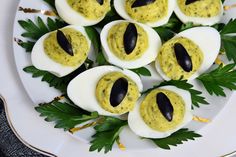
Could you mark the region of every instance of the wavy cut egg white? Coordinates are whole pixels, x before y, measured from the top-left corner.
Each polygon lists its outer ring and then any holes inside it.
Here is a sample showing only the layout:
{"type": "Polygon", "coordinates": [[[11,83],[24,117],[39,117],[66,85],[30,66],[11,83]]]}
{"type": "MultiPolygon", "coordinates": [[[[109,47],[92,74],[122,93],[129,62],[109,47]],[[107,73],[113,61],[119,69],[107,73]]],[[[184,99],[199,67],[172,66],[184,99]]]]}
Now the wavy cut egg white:
{"type": "Polygon", "coordinates": [[[128,124],[130,128],[136,135],[147,138],[164,138],[169,136],[173,133],[182,128],[190,122],[193,118],[191,107],[191,97],[189,92],[175,87],[173,86],[163,86],[165,87],[161,87],[158,89],[163,89],[171,91],[176,93],[182,97],[185,103],[185,112],[183,120],[180,124],[173,129],[166,131],[157,131],[148,126],[144,121],[140,113],[140,108],[141,104],[145,97],[146,96],[142,96],[137,103],[134,109],[135,110],[130,111],[128,117],[128,124]]]}
{"type": "MultiPolygon", "coordinates": [[[[57,11],[59,15],[63,20],[69,24],[76,25],[85,26],[89,26],[94,25],[102,21],[106,14],[103,16],[97,19],[89,19],[84,16],[80,13],[76,11],[68,4],[67,0],[56,0],[55,2],[55,6],[57,11]]],[[[110,0],[109,1],[110,3],[110,0]]]]}
{"type": "MultiPolygon", "coordinates": [[[[174,0],[168,0],[168,8],[167,15],[163,18],[154,22],[151,22],[143,23],[152,27],[156,27],[161,26],[167,23],[169,20],[173,12],[176,5],[176,1],[174,0]]],[[[127,12],[125,8],[125,4],[127,0],[114,0],[114,7],[118,14],[122,17],[127,20],[134,21],[138,22],[132,18],[127,12]]]]}
{"type": "Polygon", "coordinates": [[[94,112],[97,111],[99,115],[114,116],[121,115],[109,112],[103,109],[96,98],[96,88],[97,84],[102,77],[108,73],[113,72],[120,72],[127,76],[135,82],[138,87],[140,93],[143,89],[143,88],[141,80],[139,76],[135,73],[129,70],[123,70],[119,68],[112,66],[100,66],[88,70],[80,74],[72,80],[69,84],[67,88],[67,93],[70,99],[77,105],[81,108],[85,110],[90,112],[94,112]]]}
{"type": "MultiPolygon", "coordinates": [[[[41,70],[49,71],[51,73],[59,77],[62,77],[67,75],[75,70],[83,64],[84,63],[79,64],[75,66],[66,66],[56,62],[53,59],[49,58],[44,49],[44,40],[48,37],[51,32],[44,35],[37,41],[32,50],[31,56],[32,64],[37,68],[41,70]]],[[[71,25],[63,28],[62,27],[62,31],[64,28],[72,28],[78,31],[83,34],[83,35],[87,40],[89,47],[89,51],[92,51],[91,50],[91,42],[89,38],[86,33],[85,29],[84,28],[80,26],[71,25]]],[[[56,38],[55,40],[57,40],[56,38]]],[[[89,53],[91,52],[87,52],[89,53]]]]}
{"type": "MultiPolygon", "coordinates": [[[[215,16],[211,17],[198,17],[188,16],[182,12],[177,2],[175,3],[177,3],[175,8],[174,11],[177,16],[183,23],[192,22],[193,24],[200,25],[198,24],[205,25],[213,25],[219,22],[220,22],[220,21],[222,17],[224,12],[223,5],[221,1],[222,0],[217,0],[215,1],[220,1],[221,4],[219,13],[215,16]]],[[[200,7],[205,8],[205,6],[203,5],[200,7]]],[[[204,3],[204,1],[201,2],[204,3]]],[[[204,11],[203,9],[202,11],[204,11]]]]}
{"type": "Polygon", "coordinates": [[[148,38],[148,47],[141,57],[137,59],[128,61],[120,59],[115,55],[111,52],[113,51],[109,46],[107,40],[109,32],[110,29],[114,26],[120,23],[127,22],[129,21],[119,20],[118,21],[114,21],[104,26],[104,28],[103,28],[100,36],[101,42],[103,49],[103,53],[107,61],[112,64],[120,67],[129,69],[133,69],[137,68],[142,67],[150,63],[155,60],[156,57],[159,50],[160,50],[162,43],[160,38],[156,31],[155,32],[152,28],[140,23],[134,23],[140,26],[146,31],[148,38]]]}
{"type": "MultiPolygon", "coordinates": [[[[218,55],[220,51],[221,43],[221,38],[219,32],[215,29],[211,27],[194,27],[196,28],[192,28],[179,33],[173,38],[184,37],[188,39],[189,39],[199,46],[199,47],[203,53],[203,61],[199,69],[192,75],[188,78],[188,80],[192,80],[194,79],[205,72],[212,66],[218,55]]],[[[163,79],[167,80],[171,80],[170,79],[163,71],[158,60],[156,60],[155,65],[157,72],[161,75],[163,79]]]]}

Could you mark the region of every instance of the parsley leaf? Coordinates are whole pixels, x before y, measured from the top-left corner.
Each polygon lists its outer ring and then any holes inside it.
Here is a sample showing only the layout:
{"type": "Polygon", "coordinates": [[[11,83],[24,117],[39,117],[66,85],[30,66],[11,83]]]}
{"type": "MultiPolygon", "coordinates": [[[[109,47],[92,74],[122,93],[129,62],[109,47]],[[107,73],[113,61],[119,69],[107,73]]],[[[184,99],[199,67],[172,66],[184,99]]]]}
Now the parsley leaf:
{"type": "Polygon", "coordinates": [[[100,36],[98,32],[95,28],[90,26],[91,27],[85,27],[85,30],[86,32],[93,44],[94,50],[97,56],[96,59],[96,63],[97,61],[98,65],[107,65],[108,63],[105,58],[102,51],[103,51],[102,48],[100,38],[100,36]]]}
{"type": "Polygon", "coordinates": [[[35,42],[29,41],[24,42],[20,40],[20,41],[17,42],[17,44],[21,46],[21,47],[25,49],[26,52],[31,52],[33,48],[33,47],[35,44],[35,42]]]}
{"type": "Polygon", "coordinates": [[[42,77],[41,81],[44,81],[48,83],[50,87],[53,87],[59,90],[63,93],[66,93],[67,86],[72,79],[76,76],[82,72],[86,70],[85,65],[82,65],[82,66],[70,74],[66,76],[60,78],[46,71],[40,70],[36,68],[33,66],[29,66],[24,68],[23,70],[27,73],[31,73],[33,78],[40,77],[42,77]]]}
{"type": "Polygon", "coordinates": [[[145,94],[149,92],[154,89],[164,86],[171,85],[178,87],[176,88],[182,88],[180,89],[186,90],[190,92],[192,101],[193,107],[200,107],[200,104],[209,104],[205,99],[205,97],[201,96],[202,92],[199,91],[194,89],[192,84],[188,83],[187,80],[172,80],[168,81],[165,81],[156,86],[155,86],[152,88],[142,93],[145,94]]]}
{"type": "Polygon", "coordinates": [[[225,98],[226,94],[224,93],[224,89],[223,87],[227,88],[231,90],[236,90],[236,70],[234,70],[235,64],[229,64],[225,66],[221,65],[217,68],[214,70],[208,73],[205,73],[199,76],[197,79],[202,82],[202,83],[210,95],[212,95],[214,94],[218,96],[224,96],[225,98]]]}
{"type": "Polygon", "coordinates": [[[53,101],[49,103],[45,103],[41,104],[37,107],[35,107],[36,111],[40,113],[40,116],[45,117],[45,121],[50,122],[54,122],[56,123],[55,128],[62,128],[66,131],[74,127],[79,124],[83,123],[90,120],[98,118],[98,114],[97,112],[89,113],[75,106],[65,102],[60,102],[56,100],[53,101]]]}
{"type": "Polygon", "coordinates": [[[223,45],[222,45],[226,53],[226,55],[229,60],[233,60],[235,64],[236,62],[236,55],[235,51],[236,47],[236,38],[235,34],[234,36],[232,36],[228,34],[236,33],[236,19],[232,20],[230,20],[223,28],[221,32],[220,32],[223,45]]]}
{"type": "Polygon", "coordinates": [[[153,28],[159,35],[163,43],[164,42],[165,42],[169,40],[173,37],[174,37],[176,33],[171,30],[171,29],[163,27],[155,27],[157,28],[153,28]]]}
{"type": "Polygon", "coordinates": [[[151,140],[159,147],[163,149],[168,149],[169,151],[170,147],[171,146],[176,146],[180,144],[183,144],[184,141],[192,140],[196,140],[194,139],[197,138],[202,137],[202,136],[192,131],[188,131],[190,130],[183,128],[185,129],[181,129],[169,136],[165,138],[159,139],[149,139],[151,140]]]}
{"type": "Polygon", "coordinates": [[[119,137],[119,133],[122,131],[123,127],[127,125],[127,121],[112,117],[104,117],[104,121],[93,128],[96,130],[96,133],[92,136],[93,138],[91,142],[90,143],[92,144],[89,150],[89,151],[93,151],[97,150],[99,153],[104,147],[104,152],[106,153],[109,151],[111,151],[114,143],[119,137]]]}
{"type": "Polygon", "coordinates": [[[25,48],[27,52],[31,52],[33,47],[35,43],[40,37],[49,32],[52,31],[56,30],[65,26],[67,24],[57,19],[54,20],[48,17],[47,19],[47,23],[43,23],[45,22],[39,17],[37,17],[37,21],[35,23],[31,20],[30,19],[26,20],[19,20],[18,22],[20,25],[26,32],[22,33],[22,37],[28,38],[29,39],[33,41],[21,42],[17,43],[24,48],[25,48]]]}
{"type": "Polygon", "coordinates": [[[129,69],[139,75],[146,76],[151,76],[151,72],[146,68],[144,67],[140,67],[142,68],[133,69],[129,69]]]}

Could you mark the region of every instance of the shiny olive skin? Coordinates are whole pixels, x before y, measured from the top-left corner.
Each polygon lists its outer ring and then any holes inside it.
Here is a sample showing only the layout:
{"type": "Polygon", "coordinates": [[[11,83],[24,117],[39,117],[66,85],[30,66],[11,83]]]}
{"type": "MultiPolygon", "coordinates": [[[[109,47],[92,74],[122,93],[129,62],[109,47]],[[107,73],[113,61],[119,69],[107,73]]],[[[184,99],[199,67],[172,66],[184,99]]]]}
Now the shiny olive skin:
{"type": "Polygon", "coordinates": [[[68,39],[67,39],[65,35],[62,31],[58,30],[57,31],[57,41],[60,47],[67,53],[72,56],[74,56],[73,49],[71,44],[68,39]]]}
{"type": "Polygon", "coordinates": [[[161,92],[157,94],[156,97],[156,102],[158,106],[159,109],[164,117],[170,122],[172,121],[173,117],[173,113],[174,111],[173,106],[170,101],[169,98],[163,93],[161,92]]]}
{"type": "Polygon", "coordinates": [[[111,90],[110,98],[110,102],[111,106],[115,107],[119,105],[125,97],[128,91],[128,83],[127,79],[123,78],[119,78],[119,79],[115,81],[111,90]]]}
{"type": "Polygon", "coordinates": [[[135,48],[137,43],[138,35],[137,29],[135,25],[136,24],[130,23],[127,27],[125,32],[124,35],[124,40],[123,38],[124,44],[124,48],[127,55],[132,53],[132,52],[135,48]]]}

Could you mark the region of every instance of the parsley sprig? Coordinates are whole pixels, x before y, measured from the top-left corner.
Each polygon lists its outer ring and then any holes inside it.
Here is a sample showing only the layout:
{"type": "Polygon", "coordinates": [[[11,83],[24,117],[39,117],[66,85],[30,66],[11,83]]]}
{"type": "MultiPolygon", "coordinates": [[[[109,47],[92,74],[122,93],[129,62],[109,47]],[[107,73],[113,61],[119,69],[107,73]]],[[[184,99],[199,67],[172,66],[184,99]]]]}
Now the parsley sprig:
{"type": "Polygon", "coordinates": [[[72,128],[73,128],[77,125],[85,122],[91,120],[98,118],[98,113],[96,112],[89,113],[79,108],[74,105],[65,102],[61,102],[57,100],[54,100],[54,101],[47,103],[40,104],[38,107],[35,107],[36,111],[40,113],[40,116],[45,117],[45,121],[50,122],[55,122],[55,128],[62,128],[66,131],[67,131],[72,128]]]}
{"type": "Polygon", "coordinates": [[[92,137],[94,139],[89,143],[91,143],[91,147],[90,147],[89,151],[93,151],[97,150],[99,153],[103,148],[105,153],[106,153],[109,151],[111,151],[114,143],[119,137],[119,135],[123,128],[125,126],[128,124],[126,120],[121,120],[117,118],[111,117],[104,117],[104,121],[96,126],[94,128],[96,132],[92,137]]]}
{"type": "Polygon", "coordinates": [[[163,149],[170,149],[170,146],[176,146],[180,144],[183,144],[184,141],[193,140],[195,140],[197,138],[202,137],[202,136],[198,134],[193,131],[188,131],[190,130],[183,128],[185,129],[181,129],[169,136],[165,138],[159,139],[149,139],[151,140],[159,147],[163,149]]]}
{"type": "Polygon", "coordinates": [[[106,60],[104,56],[102,50],[103,52],[100,39],[100,36],[98,32],[95,28],[90,26],[91,27],[85,27],[85,30],[88,36],[92,42],[93,43],[94,51],[97,56],[96,57],[96,61],[98,65],[105,65],[109,64],[106,60]]]}
{"type": "Polygon", "coordinates": [[[153,87],[153,88],[146,90],[148,91],[143,92],[143,94],[145,94],[149,92],[154,89],[164,86],[170,85],[175,86],[178,88],[180,88],[184,90],[186,90],[190,92],[192,101],[193,107],[200,107],[200,104],[210,104],[204,99],[206,98],[200,95],[203,93],[193,88],[193,85],[187,82],[187,80],[171,80],[169,81],[165,81],[156,86],[153,87]]]}
{"type": "Polygon", "coordinates": [[[233,36],[228,34],[236,33],[236,19],[232,20],[230,20],[223,28],[220,33],[221,35],[222,42],[222,46],[226,53],[226,55],[229,60],[233,60],[235,64],[236,62],[236,51],[235,53],[236,45],[236,37],[234,34],[233,36]]]}
{"type": "Polygon", "coordinates": [[[19,42],[18,44],[24,48],[25,48],[27,52],[31,52],[34,45],[39,38],[45,34],[51,31],[53,31],[63,27],[66,26],[66,23],[60,20],[56,19],[54,20],[48,17],[46,22],[43,21],[42,18],[38,17],[37,18],[36,22],[34,22],[31,20],[30,19],[26,20],[20,20],[17,22],[21,25],[20,26],[26,31],[20,35],[23,37],[28,38],[28,41],[24,42],[19,42]]]}
{"type": "Polygon", "coordinates": [[[23,70],[27,73],[33,74],[32,75],[32,77],[35,78],[39,77],[43,78],[40,80],[48,83],[50,87],[53,87],[57,89],[63,93],[66,93],[67,86],[72,79],[82,72],[86,70],[86,69],[85,65],[82,65],[82,66],[70,74],[66,76],[60,78],[46,71],[40,70],[36,68],[33,66],[29,66],[24,68],[23,70]]]}
{"type": "Polygon", "coordinates": [[[210,95],[216,94],[214,95],[218,96],[223,96],[225,97],[226,95],[223,87],[227,88],[231,90],[236,90],[236,70],[234,70],[235,66],[235,64],[229,64],[225,66],[221,65],[219,67],[212,71],[208,73],[205,73],[201,75],[197,78],[204,86],[210,95]]]}

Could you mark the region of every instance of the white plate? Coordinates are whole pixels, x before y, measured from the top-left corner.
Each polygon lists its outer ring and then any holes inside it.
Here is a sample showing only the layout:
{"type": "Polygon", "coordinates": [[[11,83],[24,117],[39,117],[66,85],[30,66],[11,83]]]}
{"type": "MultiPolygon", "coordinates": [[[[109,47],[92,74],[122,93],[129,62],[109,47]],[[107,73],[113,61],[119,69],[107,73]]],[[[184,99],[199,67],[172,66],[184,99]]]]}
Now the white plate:
{"type": "MultiPolygon", "coordinates": [[[[34,103],[38,104],[39,102],[49,101],[58,94],[52,89],[48,90],[49,88],[46,83],[41,83],[39,79],[32,79],[29,75],[22,72],[22,68],[28,65],[30,65],[29,54],[26,54],[23,49],[19,47],[15,42],[14,45],[14,53],[15,55],[17,68],[23,83],[25,85],[26,91],[30,91],[30,96],[34,103]],[[49,93],[45,96],[44,93],[49,93]],[[49,91],[51,92],[44,92],[49,91]],[[40,97],[37,96],[40,95],[40,97]]],[[[29,104],[25,106],[28,106],[27,110],[19,109],[12,109],[12,116],[14,112],[14,117],[17,117],[17,114],[22,116],[23,114],[18,113],[17,111],[21,111],[28,114],[24,116],[30,119],[34,122],[40,121],[40,123],[37,123],[40,127],[41,130],[45,129],[50,131],[48,135],[52,136],[55,141],[52,146],[47,144],[51,143],[45,139],[41,141],[42,134],[35,134],[41,142],[37,144],[42,147],[44,143],[44,150],[49,150],[49,152],[56,152],[56,154],[62,150],[66,150],[67,153],[73,153],[69,152],[68,145],[72,148],[76,145],[76,142],[69,137],[60,130],[51,128],[52,124],[44,122],[43,120],[35,116],[38,116],[33,109],[33,105],[29,110],[29,104]],[[75,144],[72,147],[71,144],[75,144]],[[52,147],[54,146],[58,148],[52,147]]],[[[148,145],[150,144],[143,143],[139,143],[140,141],[135,138],[131,139],[125,137],[132,135],[127,129],[121,137],[122,142],[130,149],[134,149],[136,150],[140,148],[144,149],[144,147],[149,148],[148,152],[157,152],[154,150],[158,150],[158,153],[155,155],[164,153],[166,155],[171,154],[177,150],[181,148],[181,150],[188,150],[183,147],[187,147],[194,142],[187,142],[190,144],[179,146],[171,151],[166,152],[166,151],[158,149],[151,149],[148,145]]],[[[207,100],[213,104],[203,108],[202,107],[200,111],[196,111],[196,114],[201,115],[201,114],[208,117],[213,118],[218,112],[225,103],[226,99],[219,98],[216,102],[214,97],[207,100]]],[[[20,6],[29,7],[40,9],[42,8],[45,9],[45,5],[40,2],[42,1],[35,1],[23,0],[20,2],[20,6]]],[[[33,19],[36,14],[25,14],[17,11],[16,20],[24,18],[24,19],[29,18],[33,19]]],[[[19,26],[15,21],[14,30],[14,37],[21,38],[20,35],[23,30],[19,26]]],[[[26,130],[32,130],[29,128],[24,128],[20,129],[24,135],[23,139],[26,139],[30,141],[28,135],[33,136],[31,132],[26,130]]],[[[22,120],[26,120],[23,122],[30,121],[21,116],[21,121],[17,121],[15,118],[14,128],[15,127],[19,129],[22,125],[22,120]]],[[[18,102],[19,98],[15,100],[11,100],[12,104],[18,102]]],[[[114,149],[114,151],[108,155],[112,155],[119,150],[114,149]]],[[[37,128],[35,123],[31,123],[31,125],[37,128]]],[[[192,128],[198,128],[201,126],[192,126],[192,128]]],[[[13,93],[8,92],[9,95],[12,95],[13,93]]],[[[24,108],[24,105],[21,106],[24,108]]],[[[16,107],[16,105],[13,106],[16,107]]],[[[87,138],[86,137],[81,138],[87,138]]]]}

